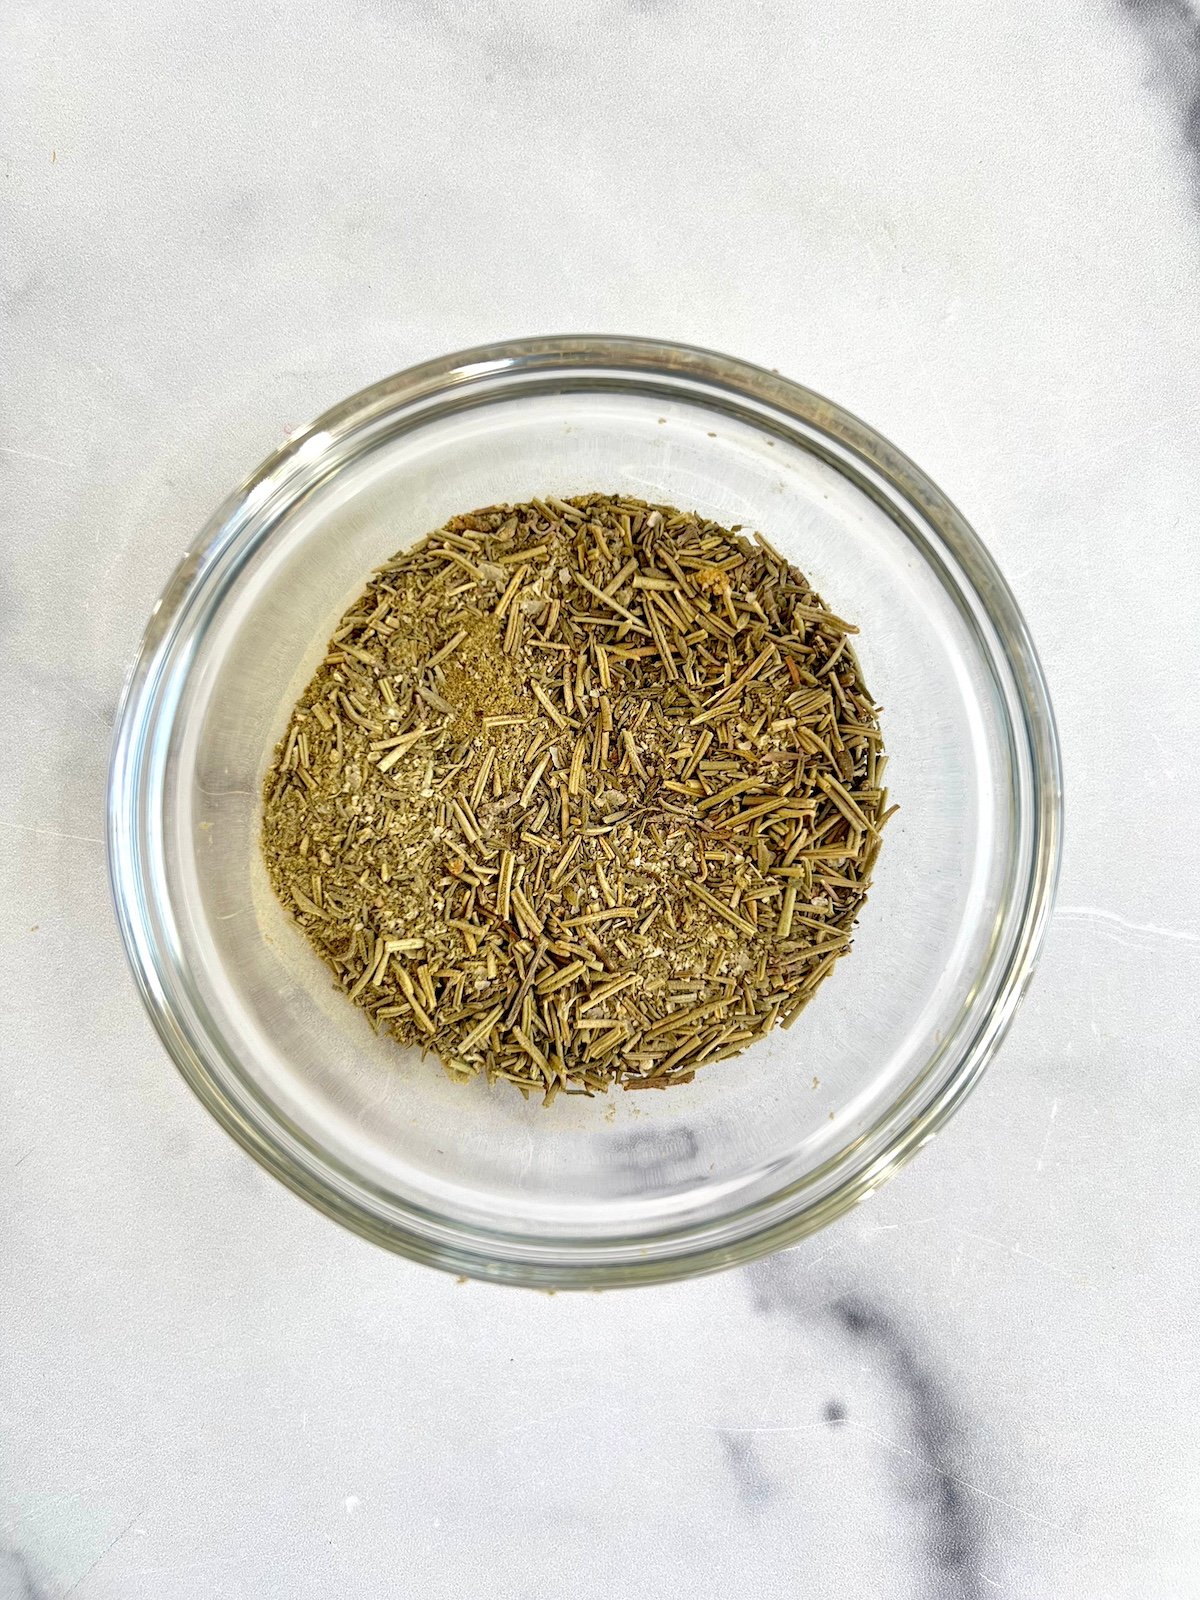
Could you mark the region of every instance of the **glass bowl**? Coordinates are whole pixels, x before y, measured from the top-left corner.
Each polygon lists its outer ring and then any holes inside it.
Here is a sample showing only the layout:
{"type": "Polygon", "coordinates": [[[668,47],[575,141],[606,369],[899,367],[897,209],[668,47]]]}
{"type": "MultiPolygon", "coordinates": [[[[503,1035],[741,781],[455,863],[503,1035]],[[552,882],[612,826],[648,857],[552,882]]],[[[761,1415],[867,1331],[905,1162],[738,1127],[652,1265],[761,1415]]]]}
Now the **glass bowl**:
{"type": "Polygon", "coordinates": [[[933,1135],[977,1080],[1018,1006],[1047,922],[1060,849],[1060,767],[1047,689],[1021,616],[995,565],[951,503],[889,442],[820,396],[768,372],[712,352],[628,338],[572,337],[524,340],[448,356],[392,377],[337,406],[274,453],[213,516],[155,607],[120,710],[107,803],[111,878],[123,938],[146,1005],[177,1067],[218,1121],[267,1169],[334,1219],[407,1256],[459,1273],[542,1286],[594,1286],[683,1277],[751,1259],[809,1234],[873,1190],[933,1135]],[[882,708],[894,817],[852,948],[793,1027],[663,1093],[525,1102],[509,1084],[451,1083],[438,1064],[373,1033],[272,895],[259,854],[260,786],[275,744],[337,621],[373,567],[453,514],[488,504],[594,491],[631,494],[761,530],[861,632],[857,647],[868,684],[882,708]]]}

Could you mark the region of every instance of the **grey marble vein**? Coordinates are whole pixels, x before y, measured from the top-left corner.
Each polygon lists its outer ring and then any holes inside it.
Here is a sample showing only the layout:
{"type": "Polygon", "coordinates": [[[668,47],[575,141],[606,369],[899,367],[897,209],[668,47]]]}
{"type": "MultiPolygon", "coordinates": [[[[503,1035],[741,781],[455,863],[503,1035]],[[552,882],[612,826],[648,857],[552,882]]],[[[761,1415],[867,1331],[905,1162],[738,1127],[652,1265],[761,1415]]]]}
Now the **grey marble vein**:
{"type": "Polygon", "coordinates": [[[47,1600],[47,1591],[35,1580],[27,1558],[16,1548],[6,1549],[0,1548],[0,1600],[47,1600]]]}
{"type": "MultiPolygon", "coordinates": [[[[988,1470],[977,1451],[968,1456],[968,1410],[938,1370],[937,1355],[913,1329],[908,1329],[879,1288],[837,1287],[827,1271],[807,1278],[796,1251],[751,1268],[754,1304],[760,1315],[790,1324],[794,1334],[810,1336],[815,1327],[827,1327],[883,1380],[898,1436],[875,1435],[896,1490],[891,1511],[920,1523],[918,1567],[922,1592],[952,1600],[975,1600],[987,1591],[984,1570],[989,1545],[988,1518],[980,1511],[981,1496],[966,1474],[988,1470]]],[[[744,1458],[730,1464],[741,1481],[751,1486],[767,1480],[760,1465],[744,1458]]],[[[840,1425],[852,1420],[844,1400],[827,1400],[822,1413],[827,1424],[840,1425]]]]}
{"type": "Polygon", "coordinates": [[[1198,203],[1200,199],[1200,15],[1190,0],[1120,0],[1124,7],[1144,33],[1157,69],[1156,73],[1177,108],[1180,136],[1194,169],[1198,203]]]}

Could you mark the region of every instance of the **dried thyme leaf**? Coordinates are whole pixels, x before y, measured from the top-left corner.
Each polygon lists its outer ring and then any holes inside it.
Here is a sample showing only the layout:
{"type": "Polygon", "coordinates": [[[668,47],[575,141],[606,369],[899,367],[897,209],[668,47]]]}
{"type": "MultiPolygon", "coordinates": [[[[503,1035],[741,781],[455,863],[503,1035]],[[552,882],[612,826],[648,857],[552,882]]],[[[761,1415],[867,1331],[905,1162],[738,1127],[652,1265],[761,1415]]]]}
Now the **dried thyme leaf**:
{"type": "Polygon", "coordinates": [[[595,494],[481,509],[459,517],[383,565],[338,625],[322,663],[296,707],[264,784],[263,850],[273,887],[350,998],[401,1042],[434,1052],[455,1080],[483,1074],[544,1096],[670,1087],[793,1020],[848,948],[891,808],[877,712],[850,644],[853,625],[830,612],[805,578],[767,543],[666,506],[595,494]]]}

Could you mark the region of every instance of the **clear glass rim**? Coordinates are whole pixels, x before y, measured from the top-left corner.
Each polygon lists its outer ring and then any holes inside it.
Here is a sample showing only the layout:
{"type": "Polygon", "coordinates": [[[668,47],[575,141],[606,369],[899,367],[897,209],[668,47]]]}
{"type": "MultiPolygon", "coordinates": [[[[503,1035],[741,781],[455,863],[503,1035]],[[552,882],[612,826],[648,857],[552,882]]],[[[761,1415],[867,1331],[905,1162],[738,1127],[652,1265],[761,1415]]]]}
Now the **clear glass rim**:
{"type": "Polygon", "coordinates": [[[454,1273],[540,1287],[597,1287],[668,1281],[752,1260],[815,1232],[874,1191],[931,1139],[973,1088],[1012,1021],[1033,971],[1049,921],[1059,868],[1062,830],[1061,760],[1051,704],[1040,663],[1020,611],[995,563],[962,515],[914,463],[867,425],[812,390],[739,359],[689,346],[631,337],[575,335],[509,341],[451,354],[392,375],[334,406],[266,459],[213,515],[175,571],[152,612],[119,707],[107,788],[107,838],[110,885],[126,953],[151,1020],[185,1080],[216,1119],[261,1165],[322,1212],[366,1238],[413,1259],[454,1273]],[[983,1007],[967,1007],[937,1053],[943,1079],[915,1110],[906,1091],[880,1120],[893,1123],[876,1154],[855,1164],[852,1146],[834,1158],[846,1171],[831,1191],[805,1200],[799,1183],[725,1218],[670,1228],[650,1239],[550,1241],[468,1226],[389,1198],[385,1213],[363,1186],[304,1141],[261,1101],[255,1115],[229,1096],[206,1062],[222,1042],[204,1032],[171,983],[171,963],[150,908],[160,886],[161,822],[147,796],[147,752],[169,726],[174,700],[160,694],[164,675],[194,627],[195,602],[213,588],[215,567],[233,564],[256,508],[303,469],[310,480],[326,461],[338,470],[338,445],[381,417],[440,403],[469,403],[473,387],[483,403],[535,378],[596,384],[606,372],[625,389],[669,383],[711,404],[714,392],[823,435],[837,452],[836,465],[869,493],[874,481],[917,510],[952,556],[957,572],[938,574],[968,615],[985,619],[994,638],[978,637],[995,675],[1013,761],[1016,875],[989,948],[982,991],[994,997],[983,1007]]]}

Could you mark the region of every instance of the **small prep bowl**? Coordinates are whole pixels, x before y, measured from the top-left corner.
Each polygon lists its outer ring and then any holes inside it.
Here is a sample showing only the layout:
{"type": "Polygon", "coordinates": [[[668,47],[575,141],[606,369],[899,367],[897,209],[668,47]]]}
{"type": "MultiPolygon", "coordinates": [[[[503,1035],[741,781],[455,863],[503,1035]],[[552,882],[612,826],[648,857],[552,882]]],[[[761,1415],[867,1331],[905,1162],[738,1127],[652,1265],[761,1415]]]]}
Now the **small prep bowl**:
{"type": "Polygon", "coordinates": [[[975,535],[936,487],[886,440],[820,396],[758,368],[708,351],[626,338],[573,337],[519,341],[448,356],[392,377],[335,407],[267,460],[212,518],[156,605],[121,706],[107,798],[110,871],[122,935],[145,1003],[176,1065],[213,1115],[262,1165],[331,1217],[398,1252],[457,1273],[542,1286],[594,1286],[677,1278],[748,1260],[813,1232],[875,1188],[931,1137],[974,1084],[1012,1018],[1042,941],[1057,871],[1061,820],[1060,769],[1051,709],[1035,652],[1009,590],[975,535]],[[491,503],[596,491],[637,495],[761,530],[862,633],[855,646],[882,713],[892,797],[897,803],[854,945],[795,1025],[669,1092],[527,1103],[508,1085],[452,1084],[438,1065],[373,1034],[271,894],[259,853],[260,787],[275,744],[338,619],[376,564],[456,513],[491,503]]]}

